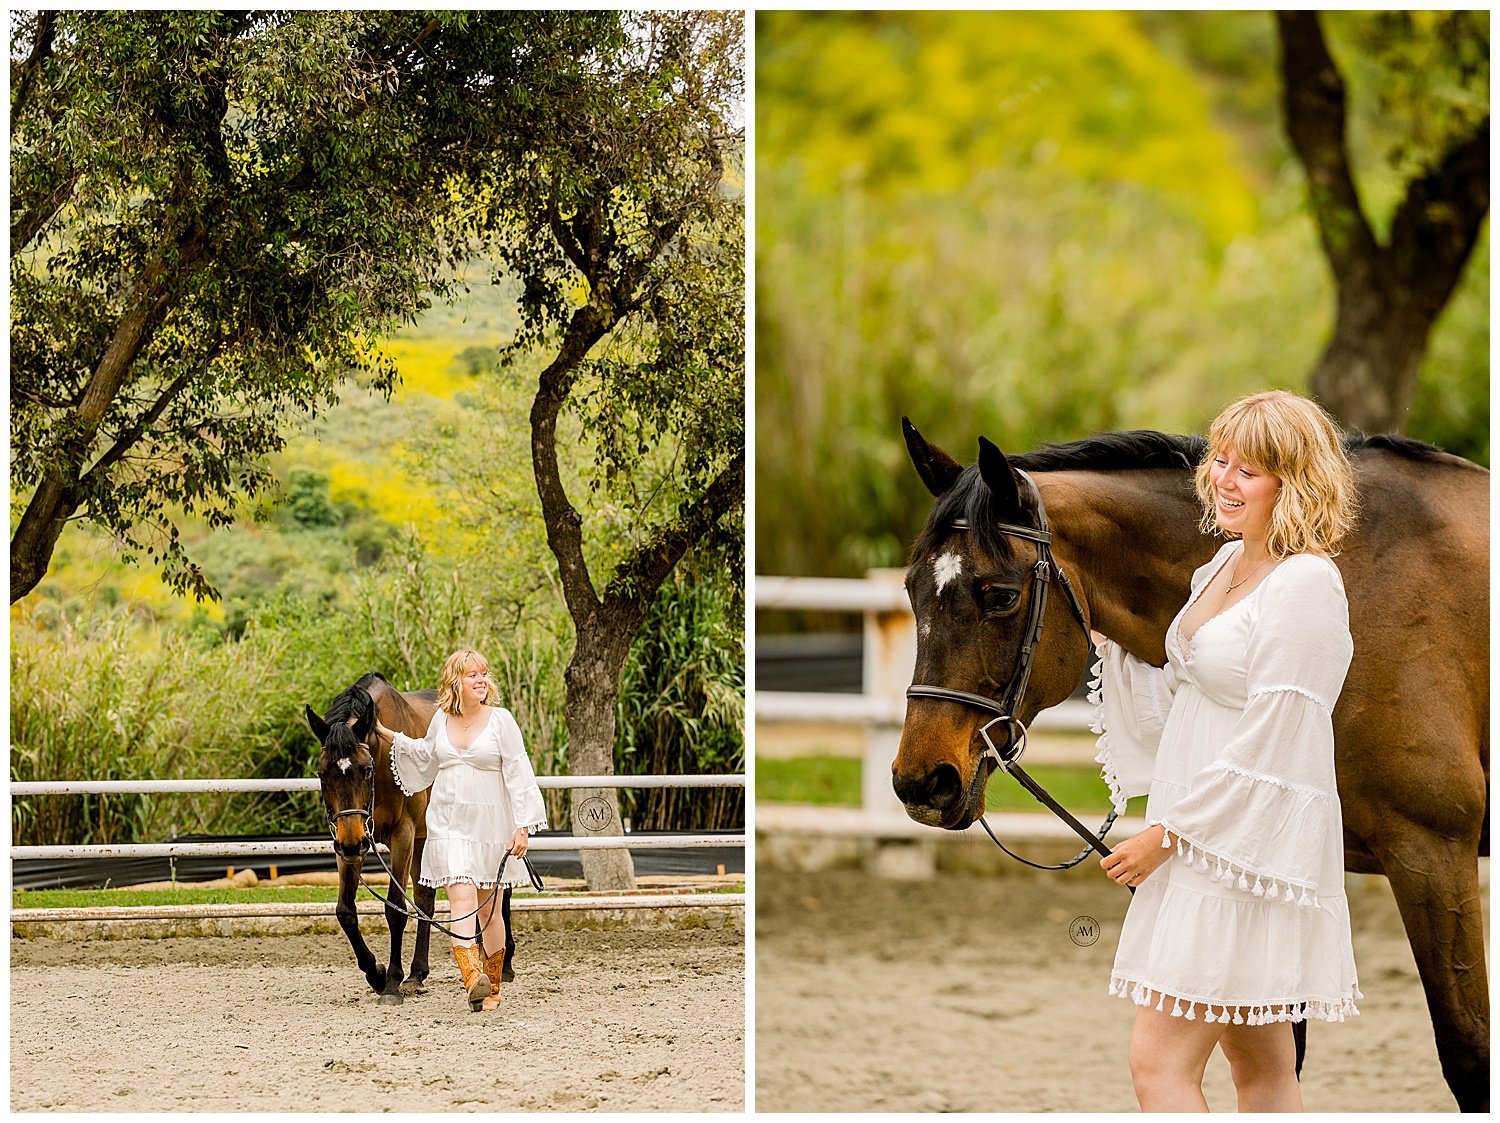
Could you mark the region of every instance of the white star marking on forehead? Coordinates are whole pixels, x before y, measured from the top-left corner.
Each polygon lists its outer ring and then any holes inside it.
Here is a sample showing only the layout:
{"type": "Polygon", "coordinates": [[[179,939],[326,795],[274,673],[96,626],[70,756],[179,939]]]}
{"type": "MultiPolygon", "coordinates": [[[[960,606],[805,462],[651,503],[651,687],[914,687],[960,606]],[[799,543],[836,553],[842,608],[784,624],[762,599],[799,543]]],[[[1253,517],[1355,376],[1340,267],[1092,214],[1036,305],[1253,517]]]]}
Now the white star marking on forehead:
{"type": "Polygon", "coordinates": [[[338,765],[341,771],[346,772],[352,768],[352,763],[348,758],[339,759],[338,765]]]}
{"type": "Polygon", "coordinates": [[[963,567],[962,557],[949,551],[937,558],[934,563],[934,576],[936,583],[936,593],[941,594],[947,585],[955,578],[961,575],[963,567]]]}

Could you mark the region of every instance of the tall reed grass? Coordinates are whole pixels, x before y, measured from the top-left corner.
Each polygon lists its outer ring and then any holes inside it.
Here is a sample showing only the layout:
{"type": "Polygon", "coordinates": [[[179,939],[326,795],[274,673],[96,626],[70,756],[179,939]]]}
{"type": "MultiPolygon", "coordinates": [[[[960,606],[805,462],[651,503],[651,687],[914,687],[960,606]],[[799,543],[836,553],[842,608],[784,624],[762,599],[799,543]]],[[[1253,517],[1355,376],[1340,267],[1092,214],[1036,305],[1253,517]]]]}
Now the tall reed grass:
{"type": "MultiPolygon", "coordinates": [[[[488,656],[504,703],[516,716],[538,775],[567,774],[564,669],[574,641],[565,613],[534,609],[523,617],[484,601],[484,587],[406,546],[377,575],[352,578],[344,600],[310,599],[289,594],[260,605],[239,638],[210,643],[201,632],[144,624],[120,608],[87,617],[22,610],[12,616],[12,776],[13,780],[312,777],[317,750],[303,707],[324,713],[338,693],[367,672],[379,672],[401,691],[435,687],[444,658],[460,646],[474,647],[488,656]]],[[[662,591],[630,662],[620,704],[617,769],[622,772],[736,772],[743,767],[743,612],[732,609],[732,597],[714,582],[678,580],[662,591]]],[[[269,834],[320,829],[323,815],[315,797],[299,793],[26,797],[12,803],[13,837],[18,844],[101,843],[161,839],[173,833],[269,834]]],[[[626,798],[638,828],[704,829],[743,822],[743,794],[698,791],[626,798]]],[[[567,824],[567,792],[546,792],[550,823],[567,824]]]]}

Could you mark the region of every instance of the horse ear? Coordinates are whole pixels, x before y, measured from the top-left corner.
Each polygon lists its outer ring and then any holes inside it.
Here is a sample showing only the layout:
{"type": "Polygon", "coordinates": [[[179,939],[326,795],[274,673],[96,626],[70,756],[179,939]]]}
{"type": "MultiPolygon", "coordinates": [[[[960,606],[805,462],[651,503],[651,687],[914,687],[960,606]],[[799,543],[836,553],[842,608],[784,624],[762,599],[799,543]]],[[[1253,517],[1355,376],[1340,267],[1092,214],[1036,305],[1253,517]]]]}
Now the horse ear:
{"type": "Polygon", "coordinates": [[[951,488],[963,470],[961,465],[940,449],[930,444],[924,439],[907,418],[902,417],[903,434],[910,456],[922,481],[934,497],[939,497],[951,488]]]}
{"type": "Polygon", "coordinates": [[[980,435],[978,464],[981,478],[989,489],[1002,511],[1020,513],[1019,482],[1007,459],[997,446],[984,437],[980,435]]]}
{"type": "Polygon", "coordinates": [[[326,741],[329,727],[325,721],[309,706],[305,706],[306,717],[311,728],[321,745],[326,741]]]}

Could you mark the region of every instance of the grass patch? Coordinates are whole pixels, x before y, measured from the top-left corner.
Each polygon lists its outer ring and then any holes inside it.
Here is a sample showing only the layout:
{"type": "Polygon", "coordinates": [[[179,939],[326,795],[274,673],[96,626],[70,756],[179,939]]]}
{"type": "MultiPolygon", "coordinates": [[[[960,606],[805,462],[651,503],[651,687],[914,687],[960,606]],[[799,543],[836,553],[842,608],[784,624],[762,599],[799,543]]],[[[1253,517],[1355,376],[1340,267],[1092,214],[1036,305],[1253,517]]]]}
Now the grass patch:
{"type": "MultiPolygon", "coordinates": [[[[239,889],[234,888],[149,890],[127,888],[113,889],[46,889],[12,890],[12,908],[85,908],[225,904],[242,905],[296,903],[322,903],[331,907],[337,902],[338,890],[333,886],[294,886],[280,887],[262,886],[239,889]]],[[[745,893],[745,884],[740,882],[710,887],[698,891],[722,894],[745,893]]],[[[518,891],[514,894],[516,899],[543,897],[547,895],[518,891]]],[[[357,901],[374,900],[362,887],[357,901]]],[[[438,890],[438,900],[446,900],[445,891],[438,890]]]]}
{"type": "Polygon", "coordinates": [[[311,903],[335,903],[338,895],[337,887],[295,886],[291,887],[266,887],[207,889],[146,890],[130,889],[47,889],[13,890],[12,908],[62,908],[117,907],[214,904],[311,903]]]}
{"type": "MultiPolygon", "coordinates": [[[[852,807],[861,805],[861,761],[855,758],[814,755],[794,758],[756,759],[755,798],[764,801],[852,807]]],[[[1075,815],[1107,813],[1109,805],[1108,791],[1096,768],[1085,765],[1045,765],[1025,766],[1027,773],[1075,815]]],[[[1046,810],[1032,795],[1007,776],[992,776],[986,792],[986,808],[991,811],[1015,811],[1046,810]]],[[[1145,801],[1143,797],[1131,801],[1126,813],[1142,814],[1145,801]]]]}

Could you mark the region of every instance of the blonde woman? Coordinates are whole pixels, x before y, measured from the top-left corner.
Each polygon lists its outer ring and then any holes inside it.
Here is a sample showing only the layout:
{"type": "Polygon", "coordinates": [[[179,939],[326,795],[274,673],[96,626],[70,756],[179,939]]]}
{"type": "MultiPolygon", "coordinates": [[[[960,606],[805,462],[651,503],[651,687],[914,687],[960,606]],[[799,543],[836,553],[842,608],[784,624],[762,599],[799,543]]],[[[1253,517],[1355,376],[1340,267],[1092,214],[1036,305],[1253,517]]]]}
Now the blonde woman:
{"type": "Polygon", "coordinates": [[[545,807],[516,722],[508,710],[494,706],[498,693],[483,655],[465,648],[450,655],[441,672],[437,708],[424,738],[416,740],[377,723],[377,734],[391,744],[391,765],[399,788],[409,795],[430,786],[432,790],[427,812],[427,836],[419,879],[423,885],[446,888],[452,916],[469,918],[454,924],[453,949],[472,1010],[492,1011],[498,1007],[507,936],[501,893],[528,880],[523,861],[530,831],[546,828],[545,807]],[[481,931],[486,954],[482,959],[474,941],[481,931]],[[514,857],[506,862],[502,880],[496,881],[506,852],[514,857]]]}
{"type": "Polygon", "coordinates": [[[1109,990],[1139,1005],[1128,1050],[1132,1077],[1142,1111],[1207,1110],[1200,1082],[1216,1045],[1229,1061],[1241,1111],[1301,1111],[1291,1022],[1312,1018],[1338,1022],[1356,1013],[1357,981],[1343,881],[1342,821],[1335,781],[1332,713],[1353,653],[1345,592],[1333,557],[1354,516],[1353,478],[1336,426],[1315,403],[1278,390],[1236,401],[1213,422],[1196,480],[1206,529],[1230,539],[1191,581],[1191,594],[1168,630],[1166,668],[1151,667],[1099,636],[1104,734],[1099,757],[1109,781],[1129,795],[1147,794],[1147,829],[1118,845],[1100,864],[1113,880],[1137,888],[1124,923],[1109,990]]]}

